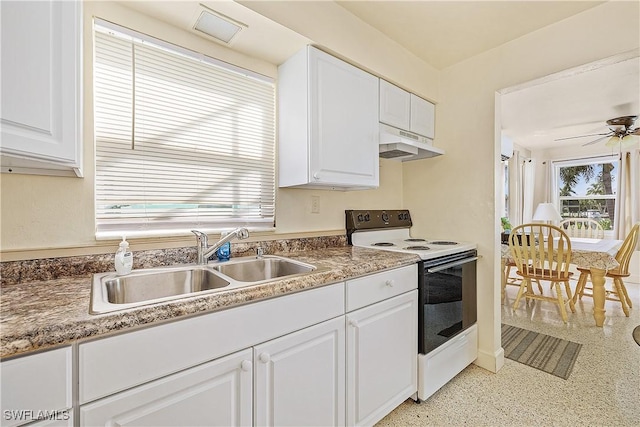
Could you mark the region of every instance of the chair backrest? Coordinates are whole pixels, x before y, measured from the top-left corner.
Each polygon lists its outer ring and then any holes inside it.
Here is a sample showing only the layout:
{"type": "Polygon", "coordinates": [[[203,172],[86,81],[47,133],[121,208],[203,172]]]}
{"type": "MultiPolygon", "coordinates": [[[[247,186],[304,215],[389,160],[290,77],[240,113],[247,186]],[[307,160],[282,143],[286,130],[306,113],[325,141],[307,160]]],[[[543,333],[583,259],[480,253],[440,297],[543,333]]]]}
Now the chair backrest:
{"type": "Polygon", "coordinates": [[[575,219],[566,219],[560,222],[559,227],[570,237],[595,238],[604,239],[604,230],[602,226],[598,221],[588,218],[577,218],[575,219]]]}
{"type": "Polygon", "coordinates": [[[525,276],[536,276],[542,278],[557,278],[566,276],[569,271],[569,266],[571,259],[571,243],[569,237],[563,230],[556,226],[543,224],[524,224],[514,228],[509,237],[509,243],[511,254],[518,268],[519,272],[525,276]]]}
{"type": "Polygon", "coordinates": [[[616,255],[616,259],[620,265],[619,270],[620,273],[625,275],[629,273],[628,269],[632,253],[635,249],[638,241],[638,237],[640,228],[640,223],[639,223],[634,225],[634,226],[626,237],[621,247],[618,251],[616,255]]]}

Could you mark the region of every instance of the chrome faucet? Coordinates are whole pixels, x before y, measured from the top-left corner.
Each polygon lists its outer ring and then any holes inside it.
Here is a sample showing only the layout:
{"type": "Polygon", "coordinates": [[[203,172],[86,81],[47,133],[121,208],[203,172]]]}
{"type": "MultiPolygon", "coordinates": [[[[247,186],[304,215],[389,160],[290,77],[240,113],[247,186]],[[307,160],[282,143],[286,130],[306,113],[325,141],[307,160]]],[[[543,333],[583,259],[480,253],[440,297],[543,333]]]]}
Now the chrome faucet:
{"type": "Polygon", "coordinates": [[[249,231],[245,228],[237,228],[224,236],[217,242],[210,247],[208,247],[208,235],[198,230],[190,230],[196,235],[197,245],[197,262],[200,266],[206,264],[209,257],[215,253],[221,246],[235,238],[241,240],[249,237],[249,231]]]}

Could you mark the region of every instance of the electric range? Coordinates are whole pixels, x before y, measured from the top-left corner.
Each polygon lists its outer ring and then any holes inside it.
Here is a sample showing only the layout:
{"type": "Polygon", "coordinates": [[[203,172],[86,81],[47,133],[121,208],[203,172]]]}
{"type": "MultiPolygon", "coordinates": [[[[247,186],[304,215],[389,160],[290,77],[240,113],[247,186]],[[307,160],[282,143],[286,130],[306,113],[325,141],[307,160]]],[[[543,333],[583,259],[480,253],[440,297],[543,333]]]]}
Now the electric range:
{"type": "Polygon", "coordinates": [[[419,255],[417,284],[418,292],[418,387],[417,396],[419,400],[425,400],[477,358],[477,295],[476,272],[477,257],[476,244],[463,241],[412,236],[410,229],[413,224],[409,210],[346,210],[346,226],[348,243],[355,246],[387,251],[410,253],[419,255]]]}

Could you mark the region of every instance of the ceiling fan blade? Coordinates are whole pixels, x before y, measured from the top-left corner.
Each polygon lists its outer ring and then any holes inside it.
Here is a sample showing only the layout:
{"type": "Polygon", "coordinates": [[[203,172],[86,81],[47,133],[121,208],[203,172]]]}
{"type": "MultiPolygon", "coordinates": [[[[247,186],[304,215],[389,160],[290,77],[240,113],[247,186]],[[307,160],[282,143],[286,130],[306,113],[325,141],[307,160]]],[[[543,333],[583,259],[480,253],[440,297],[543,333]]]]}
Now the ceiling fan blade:
{"type": "Polygon", "coordinates": [[[608,133],[590,134],[578,136],[568,137],[555,139],[554,141],[558,141],[565,140],[581,138],[585,137],[598,136],[609,136],[614,134],[611,132],[606,132],[608,133]]]}
{"type": "Polygon", "coordinates": [[[594,140],[586,143],[581,146],[586,146],[594,144],[610,137],[610,136],[608,133],[607,135],[594,140]]]}
{"type": "Polygon", "coordinates": [[[633,130],[628,133],[628,135],[635,135],[640,136],[640,128],[637,128],[633,130]]]}

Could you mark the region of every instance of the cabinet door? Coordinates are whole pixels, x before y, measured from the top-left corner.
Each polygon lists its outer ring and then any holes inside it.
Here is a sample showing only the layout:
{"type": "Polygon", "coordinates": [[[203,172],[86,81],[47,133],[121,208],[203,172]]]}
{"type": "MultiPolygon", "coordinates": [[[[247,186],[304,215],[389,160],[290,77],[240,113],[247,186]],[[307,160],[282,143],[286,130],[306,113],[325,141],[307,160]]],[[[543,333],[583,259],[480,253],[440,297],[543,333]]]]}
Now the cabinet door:
{"type": "Polygon", "coordinates": [[[380,90],[379,121],[402,130],[408,130],[410,126],[410,112],[411,100],[410,93],[381,79],[380,80],[380,90]]]}
{"type": "Polygon", "coordinates": [[[3,411],[2,426],[14,426],[33,421],[40,416],[47,417],[53,416],[53,421],[59,424],[67,421],[70,413],[69,409],[72,405],[72,353],[70,347],[58,349],[21,357],[2,362],[0,369],[1,399],[0,403],[3,411]]]}
{"type": "Polygon", "coordinates": [[[377,187],[379,183],[378,174],[379,163],[378,86],[378,78],[368,73],[314,48],[309,48],[310,74],[310,115],[311,119],[310,138],[310,174],[309,179],[310,183],[377,187]]]}
{"type": "Polygon", "coordinates": [[[79,170],[81,159],[81,60],[81,1],[55,1],[2,2],[1,49],[2,65],[1,76],[2,98],[1,104],[2,118],[2,154],[61,164],[79,170]]]}
{"type": "Polygon", "coordinates": [[[80,425],[147,426],[248,426],[252,424],[252,350],[245,350],[229,356],[198,366],[80,407],[80,425]]]}
{"type": "Polygon", "coordinates": [[[417,133],[433,140],[435,136],[435,105],[411,93],[411,110],[410,131],[417,133]]]}
{"type": "Polygon", "coordinates": [[[266,343],[254,348],[256,401],[255,406],[255,425],[260,426],[340,426],[345,424],[345,334],[344,316],[337,318],[266,343]]]}
{"type": "Polygon", "coordinates": [[[373,425],[409,397],[417,391],[417,341],[418,337],[417,326],[417,289],[410,292],[347,314],[347,425],[373,425]]]}

